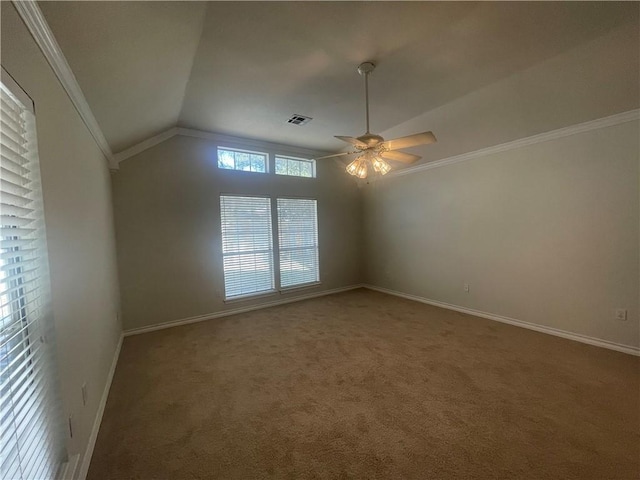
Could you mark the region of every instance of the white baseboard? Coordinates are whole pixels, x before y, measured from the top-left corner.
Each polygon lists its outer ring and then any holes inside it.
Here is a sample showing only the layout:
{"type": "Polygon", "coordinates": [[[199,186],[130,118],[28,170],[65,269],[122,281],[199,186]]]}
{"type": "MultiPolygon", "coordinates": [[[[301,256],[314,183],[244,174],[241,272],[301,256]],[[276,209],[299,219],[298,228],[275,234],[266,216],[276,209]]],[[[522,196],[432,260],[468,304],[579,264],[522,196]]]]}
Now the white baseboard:
{"type": "Polygon", "coordinates": [[[101,423],[108,397],[117,364],[123,341],[124,335],[121,335],[115,351],[112,363],[98,408],[89,439],[82,461],[77,479],[80,480],[85,480],[90,466],[92,456],[98,435],[101,423]]]}
{"type": "Polygon", "coordinates": [[[365,286],[361,284],[354,285],[302,295],[274,301],[262,303],[245,307],[227,310],[219,312],[181,319],[148,326],[125,330],[123,334],[125,337],[183,325],[205,321],[252,311],[319,297],[352,290],[365,286]]]}
{"type": "Polygon", "coordinates": [[[372,290],[435,306],[512,325],[536,331],[591,345],[609,349],[636,356],[640,356],[640,348],[633,346],[621,344],[546,326],[531,323],[503,316],[433,300],[380,287],[364,284],[363,287],[372,290]]]}
{"type": "Polygon", "coordinates": [[[80,454],[76,454],[68,458],[70,459],[63,465],[62,470],[57,480],[74,480],[77,468],[78,468],[80,454]]]}

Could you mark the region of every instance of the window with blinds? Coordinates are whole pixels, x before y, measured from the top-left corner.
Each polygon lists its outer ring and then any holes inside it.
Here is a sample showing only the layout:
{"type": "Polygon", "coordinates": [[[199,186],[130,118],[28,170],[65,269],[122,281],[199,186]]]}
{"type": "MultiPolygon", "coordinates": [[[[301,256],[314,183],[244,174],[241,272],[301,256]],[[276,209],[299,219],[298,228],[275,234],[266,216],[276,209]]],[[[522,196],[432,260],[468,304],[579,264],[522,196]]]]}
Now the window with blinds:
{"type": "Polygon", "coordinates": [[[286,288],[320,281],[319,280],[318,239],[317,216],[317,200],[308,199],[277,198],[280,277],[280,286],[286,288]]]}
{"type": "Polygon", "coordinates": [[[31,101],[3,71],[0,93],[0,304],[1,323],[0,328],[0,439],[1,453],[0,477],[4,479],[54,479],[65,457],[64,437],[57,394],[48,271],[35,125],[31,101]]]}
{"type": "Polygon", "coordinates": [[[230,299],[274,290],[273,240],[272,229],[271,203],[270,198],[262,197],[234,196],[224,195],[220,197],[223,262],[225,293],[225,298],[230,299]]]}

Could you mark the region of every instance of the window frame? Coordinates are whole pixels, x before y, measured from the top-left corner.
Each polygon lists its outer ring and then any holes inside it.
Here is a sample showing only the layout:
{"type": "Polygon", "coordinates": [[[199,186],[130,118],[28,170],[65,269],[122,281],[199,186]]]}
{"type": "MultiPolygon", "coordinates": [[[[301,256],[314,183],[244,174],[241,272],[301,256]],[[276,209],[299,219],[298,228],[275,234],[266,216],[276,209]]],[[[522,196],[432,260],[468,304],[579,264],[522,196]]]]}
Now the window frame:
{"type": "Polygon", "coordinates": [[[222,291],[222,299],[224,303],[232,303],[273,296],[277,294],[283,295],[292,291],[311,288],[322,284],[320,243],[319,239],[320,233],[320,223],[318,213],[318,199],[306,196],[294,196],[271,194],[248,194],[233,192],[219,192],[218,197],[218,210],[220,214],[219,226],[220,252],[220,263],[222,291]],[[226,290],[224,266],[224,253],[222,225],[222,197],[241,197],[270,199],[270,203],[272,243],[273,289],[227,297],[226,290]],[[283,287],[281,283],[280,260],[280,250],[278,216],[277,203],[278,199],[301,200],[312,200],[316,202],[316,223],[318,270],[317,281],[283,287]]]}
{"type": "Polygon", "coordinates": [[[222,171],[231,171],[236,172],[264,174],[267,175],[271,173],[270,166],[270,153],[262,151],[250,150],[222,145],[223,144],[216,144],[216,167],[222,171]],[[241,153],[264,156],[265,170],[263,171],[244,170],[235,168],[236,160],[234,156],[234,168],[226,168],[220,166],[220,150],[236,153],[241,153]]]}
{"type": "MultiPolygon", "coordinates": [[[[297,196],[282,196],[278,195],[275,196],[276,202],[276,218],[275,222],[277,227],[276,232],[278,236],[278,288],[281,293],[307,288],[319,285],[322,283],[321,278],[320,245],[319,236],[320,229],[318,211],[318,199],[316,198],[297,196]],[[282,284],[282,271],[280,265],[280,253],[281,255],[280,238],[279,216],[277,213],[277,204],[279,199],[288,200],[309,200],[315,202],[315,209],[316,245],[315,245],[317,261],[317,280],[283,287],[282,284]]],[[[315,247],[300,247],[298,250],[309,249],[315,247]]],[[[287,251],[297,250],[291,248],[286,248],[287,251]]],[[[305,179],[310,177],[301,177],[305,179]]]]}
{"type": "Polygon", "coordinates": [[[274,156],[274,163],[273,174],[283,177],[303,178],[308,179],[317,179],[316,160],[312,159],[287,155],[276,154],[274,156]],[[294,175],[287,173],[277,173],[277,163],[278,159],[281,159],[289,161],[293,161],[301,163],[306,163],[310,164],[311,168],[311,176],[307,177],[302,175],[294,175]]]}
{"type": "MultiPolygon", "coordinates": [[[[38,149],[37,120],[33,101],[3,67],[1,73],[2,88],[18,101],[19,108],[24,114],[23,137],[22,172],[10,169],[15,177],[21,177],[28,182],[20,184],[18,178],[11,179],[16,196],[6,204],[18,209],[4,214],[3,225],[8,231],[1,237],[3,242],[15,242],[1,246],[4,259],[0,263],[3,273],[0,299],[3,319],[12,318],[6,326],[5,352],[7,364],[0,367],[17,380],[16,388],[22,391],[17,399],[10,393],[11,405],[3,415],[24,415],[18,422],[29,444],[22,452],[19,438],[11,451],[21,451],[9,465],[13,467],[19,466],[20,476],[42,474],[44,469],[61,471],[68,459],[68,453],[65,445],[67,438],[62,428],[63,415],[59,397],[54,333],[43,200],[38,149]],[[29,199],[23,206],[18,198],[29,199]],[[9,234],[11,227],[16,229],[15,235],[9,234]],[[37,454],[34,445],[44,450],[37,454]],[[23,207],[31,213],[18,211],[23,207]],[[19,245],[26,240],[29,244],[19,245]]],[[[15,159],[9,159],[11,163],[18,164],[15,159]]],[[[5,432],[13,435],[12,430],[5,432]]]]}
{"type": "Polygon", "coordinates": [[[278,290],[278,286],[276,272],[276,267],[274,251],[276,250],[276,244],[274,243],[273,218],[273,201],[272,196],[268,195],[233,193],[227,193],[221,192],[218,197],[219,202],[220,222],[220,246],[222,274],[223,296],[223,301],[227,303],[268,296],[275,294],[278,290]],[[237,253],[224,253],[224,244],[222,220],[222,197],[252,198],[269,199],[269,222],[271,238],[271,249],[266,251],[271,253],[271,280],[272,288],[244,294],[229,296],[227,294],[226,281],[224,265],[225,256],[234,255],[241,255],[237,253]]]}

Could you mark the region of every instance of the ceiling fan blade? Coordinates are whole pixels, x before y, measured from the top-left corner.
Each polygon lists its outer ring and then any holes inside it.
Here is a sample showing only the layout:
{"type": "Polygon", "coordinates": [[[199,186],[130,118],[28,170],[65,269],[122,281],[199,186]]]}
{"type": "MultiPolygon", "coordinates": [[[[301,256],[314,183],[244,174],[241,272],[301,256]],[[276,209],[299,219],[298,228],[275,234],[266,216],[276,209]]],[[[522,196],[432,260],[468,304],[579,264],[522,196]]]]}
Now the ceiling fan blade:
{"type": "Polygon", "coordinates": [[[430,131],[429,131],[386,141],[382,144],[388,149],[391,150],[395,150],[407,148],[419,145],[429,144],[437,142],[435,135],[430,131]]]}
{"type": "Polygon", "coordinates": [[[345,152],[329,155],[321,157],[315,158],[315,160],[320,160],[335,157],[337,157],[349,155],[356,153],[360,153],[357,151],[353,151],[351,152],[345,152]]]}
{"type": "Polygon", "coordinates": [[[395,151],[386,151],[381,154],[382,158],[399,162],[406,163],[412,163],[420,159],[420,156],[403,152],[395,151]]]}
{"type": "Polygon", "coordinates": [[[367,144],[361,141],[354,137],[346,136],[335,136],[335,138],[337,138],[343,141],[351,144],[358,147],[362,147],[366,148],[367,144]]]}

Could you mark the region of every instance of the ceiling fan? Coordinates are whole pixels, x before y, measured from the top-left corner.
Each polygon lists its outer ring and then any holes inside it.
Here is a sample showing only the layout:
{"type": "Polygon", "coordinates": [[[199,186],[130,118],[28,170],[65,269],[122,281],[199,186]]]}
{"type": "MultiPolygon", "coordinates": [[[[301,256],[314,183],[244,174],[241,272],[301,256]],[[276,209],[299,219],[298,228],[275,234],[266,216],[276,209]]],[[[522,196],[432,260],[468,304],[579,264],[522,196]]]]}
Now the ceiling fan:
{"type": "Polygon", "coordinates": [[[371,62],[364,62],[358,66],[357,72],[364,77],[365,90],[366,122],[366,133],[358,137],[340,136],[335,137],[354,146],[356,150],[321,157],[315,160],[359,154],[345,169],[348,173],[359,178],[367,178],[370,164],[374,171],[384,175],[390,171],[391,167],[387,160],[410,164],[420,159],[420,156],[398,151],[397,150],[414,146],[434,143],[437,141],[433,133],[429,131],[385,141],[382,136],[370,133],[369,118],[368,75],[375,70],[375,64],[371,62]]]}

